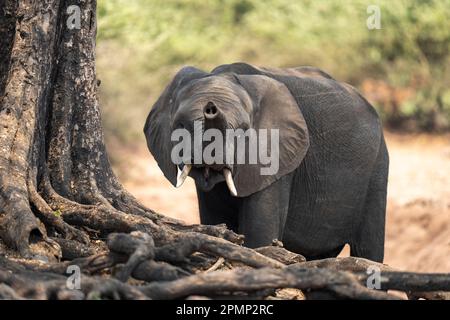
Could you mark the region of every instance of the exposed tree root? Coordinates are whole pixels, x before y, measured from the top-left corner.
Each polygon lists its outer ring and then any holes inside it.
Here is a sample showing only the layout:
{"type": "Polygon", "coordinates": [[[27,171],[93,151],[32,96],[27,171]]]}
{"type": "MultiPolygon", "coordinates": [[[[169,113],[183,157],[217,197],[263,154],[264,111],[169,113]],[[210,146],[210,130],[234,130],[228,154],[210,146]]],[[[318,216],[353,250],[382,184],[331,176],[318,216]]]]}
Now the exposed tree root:
{"type": "MultiPolygon", "coordinates": [[[[239,294],[254,298],[266,298],[274,293],[273,289],[292,288],[326,294],[328,298],[349,299],[399,299],[385,291],[393,289],[408,292],[411,297],[442,298],[446,294],[438,291],[450,291],[450,274],[424,274],[396,272],[387,266],[366,260],[353,257],[294,263],[277,268],[272,267],[252,268],[234,267],[230,270],[220,270],[220,266],[225,266],[221,260],[219,265],[215,259],[209,257],[209,268],[204,269],[201,265],[193,272],[183,267],[185,262],[195,266],[195,260],[191,259],[202,246],[197,246],[195,251],[192,246],[187,249],[179,243],[174,243],[172,249],[167,249],[167,245],[157,246],[150,235],[142,232],[133,232],[129,234],[113,233],[107,238],[108,252],[64,262],[47,264],[41,263],[37,264],[29,260],[19,260],[13,261],[0,256],[0,295],[12,299],[47,299],[52,298],[67,299],[176,299],[199,295],[213,297],[223,297],[239,294]],[[80,290],[68,290],[66,280],[67,267],[77,265],[83,273],[80,290]],[[381,290],[368,289],[366,283],[370,274],[366,273],[367,267],[378,267],[381,272],[381,290]],[[134,286],[130,278],[147,282],[147,285],[134,286]],[[120,281],[113,280],[109,274],[120,281]]],[[[271,251],[265,248],[262,252],[271,251]]],[[[254,260],[246,263],[254,264],[254,260]]],[[[286,251],[290,255],[296,255],[286,251]]]]}
{"type": "Polygon", "coordinates": [[[82,276],[81,281],[83,285],[80,290],[68,290],[65,276],[54,276],[50,277],[45,274],[23,270],[18,274],[14,274],[10,272],[0,269],[0,282],[7,286],[4,294],[5,298],[40,299],[38,300],[49,299],[134,299],[139,300],[148,298],[136,287],[124,284],[117,280],[113,279],[107,279],[100,277],[90,277],[82,276]]]}
{"type": "Polygon", "coordinates": [[[85,244],[89,244],[89,236],[84,232],[80,230],[75,228],[64,221],[61,216],[60,211],[52,210],[45,200],[41,196],[36,190],[31,181],[28,186],[30,200],[31,204],[34,205],[36,214],[39,219],[49,228],[54,228],[58,232],[62,234],[65,239],[73,239],[85,244]]]}
{"type": "Polygon", "coordinates": [[[153,299],[175,299],[197,294],[208,295],[212,295],[229,292],[253,292],[265,289],[290,288],[294,288],[308,290],[323,290],[333,292],[337,298],[366,299],[394,299],[396,298],[382,291],[371,290],[361,285],[353,275],[345,272],[340,272],[323,269],[306,269],[293,265],[282,269],[277,269],[267,268],[252,270],[245,270],[241,269],[225,271],[218,271],[210,273],[197,275],[185,278],[168,283],[160,282],[156,282],[141,288],[144,293],[153,299]]]}
{"type": "Polygon", "coordinates": [[[262,247],[254,249],[258,252],[262,254],[278,261],[286,265],[303,262],[307,260],[302,256],[302,255],[291,252],[281,247],[277,246],[265,246],[267,247],[262,247]]]}

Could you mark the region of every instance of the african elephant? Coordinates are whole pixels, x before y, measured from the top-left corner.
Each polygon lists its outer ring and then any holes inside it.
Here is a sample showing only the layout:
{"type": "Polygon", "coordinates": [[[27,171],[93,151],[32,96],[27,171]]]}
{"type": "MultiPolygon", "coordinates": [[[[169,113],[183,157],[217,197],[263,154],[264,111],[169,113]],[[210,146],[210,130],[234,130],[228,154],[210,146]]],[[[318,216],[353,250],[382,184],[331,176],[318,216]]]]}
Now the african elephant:
{"type": "Polygon", "coordinates": [[[382,262],[384,253],[386,196],[389,158],[379,117],[373,107],[352,86],[337,81],[325,72],[313,67],[304,67],[280,69],[256,67],[245,63],[236,63],[217,67],[209,73],[192,67],[185,67],[179,71],[151,109],[144,128],[148,146],[166,178],[174,185],[188,175],[195,179],[202,224],[226,223],[232,230],[245,235],[245,245],[251,247],[267,246],[275,239],[280,239],[288,250],[302,254],[308,259],[320,259],[338,255],[346,243],[350,245],[351,255],[382,262]],[[222,131],[228,128],[279,129],[279,168],[275,174],[261,175],[261,164],[198,163],[193,165],[188,163],[174,164],[171,158],[171,150],[174,145],[170,135],[175,128],[184,128],[190,132],[195,121],[202,123],[202,129],[215,128],[222,131]]]}

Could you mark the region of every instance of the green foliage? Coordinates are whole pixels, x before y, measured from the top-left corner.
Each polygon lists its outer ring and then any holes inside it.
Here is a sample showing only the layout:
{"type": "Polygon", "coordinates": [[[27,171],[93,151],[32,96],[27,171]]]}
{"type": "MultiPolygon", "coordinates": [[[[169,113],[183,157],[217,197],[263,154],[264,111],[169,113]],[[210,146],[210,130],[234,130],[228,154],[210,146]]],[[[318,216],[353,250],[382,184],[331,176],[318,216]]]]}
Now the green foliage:
{"type": "MultiPolygon", "coordinates": [[[[405,100],[398,101],[400,111],[394,116],[404,118],[425,118],[417,122],[422,127],[432,127],[437,114],[445,128],[450,124],[450,107],[449,103],[450,73],[450,0],[395,0],[355,0],[351,1],[325,0],[142,0],[98,0],[98,73],[102,81],[101,96],[106,126],[109,131],[117,136],[128,139],[142,136],[141,131],[145,117],[150,107],[174,73],[183,65],[193,65],[207,70],[219,64],[242,61],[260,65],[284,67],[288,66],[313,65],[322,68],[340,80],[359,86],[366,80],[375,79],[382,80],[395,90],[410,88],[415,92],[405,100]],[[371,3],[381,7],[381,30],[369,30],[365,24],[368,17],[367,8],[371,3]]],[[[385,102],[374,100],[374,104],[380,108],[385,108],[385,102]]],[[[389,121],[390,110],[381,110],[389,121]]]]}

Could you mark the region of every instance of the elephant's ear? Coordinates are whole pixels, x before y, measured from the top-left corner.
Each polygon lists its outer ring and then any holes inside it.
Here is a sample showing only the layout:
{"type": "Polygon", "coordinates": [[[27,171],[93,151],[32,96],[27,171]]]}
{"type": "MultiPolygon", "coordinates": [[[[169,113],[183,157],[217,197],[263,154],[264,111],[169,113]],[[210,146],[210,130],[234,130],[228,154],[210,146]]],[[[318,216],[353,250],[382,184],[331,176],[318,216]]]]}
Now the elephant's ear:
{"type": "Polygon", "coordinates": [[[184,67],[177,73],[172,81],[165,89],[152,108],[147,118],[144,129],[148,147],[153,156],[156,160],[165,177],[174,185],[176,185],[177,173],[177,167],[171,160],[171,151],[172,147],[171,136],[171,121],[172,117],[176,111],[177,106],[175,104],[177,93],[187,84],[192,80],[202,78],[209,74],[193,67],[184,67]]]}
{"type": "MultiPolygon", "coordinates": [[[[243,197],[261,190],[273,183],[280,178],[296,169],[301,163],[309,147],[309,138],[308,129],[304,118],[299,106],[289,90],[283,83],[263,75],[236,75],[236,78],[240,84],[248,93],[253,103],[253,128],[257,130],[258,142],[261,138],[261,132],[257,129],[267,129],[267,150],[258,148],[258,152],[269,155],[273,154],[278,159],[278,170],[264,173],[260,169],[271,166],[266,164],[261,164],[259,154],[257,164],[251,164],[237,165],[234,180],[236,185],[238,196],[243,197]],[[278,129],[279,134],[278,155],[276,154],[276,150],[271,149],[271,129],[278,129]]],[[[272,169],[277,169],[275,165],[272,169]]]]}

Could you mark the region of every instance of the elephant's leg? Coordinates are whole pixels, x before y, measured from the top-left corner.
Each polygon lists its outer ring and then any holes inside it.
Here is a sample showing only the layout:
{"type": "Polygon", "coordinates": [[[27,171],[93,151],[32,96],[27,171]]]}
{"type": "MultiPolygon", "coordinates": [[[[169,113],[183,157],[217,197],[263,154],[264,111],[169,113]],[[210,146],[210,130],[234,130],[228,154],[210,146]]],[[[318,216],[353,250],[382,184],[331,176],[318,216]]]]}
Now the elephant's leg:
{"type": "Polygon", "coordinates": [[[274,239],[282,239],[283,233],[288,211],[292,179],[292,173],[283,177],[265,189],[261,191],[251,195],[243,200],[239,212],[239,233],[244,234],[245,238],[245,245],[252,248],[270,245],[274,239]]]}
{"type": "Polygon", "coordinates": [[[224,223],[233,231],[238,232],[238,203],[239,199],[231,196],[225,183],[218,183],[210,192],[204,192],[198,189],[197,192],[200,215],[200,220],[202,224],[213,225],[224,223]]]}
{"type": "Polygon", "coordinates": [[[355,232],[351,245],[351,255],[365,258],[382,263],[384,256],[385,224],[388,167],[389,162],[387,152],[383,142],[381,152],[369,183],[365,203],[361,212],[362,218],[359,228],[355,232]]]}

